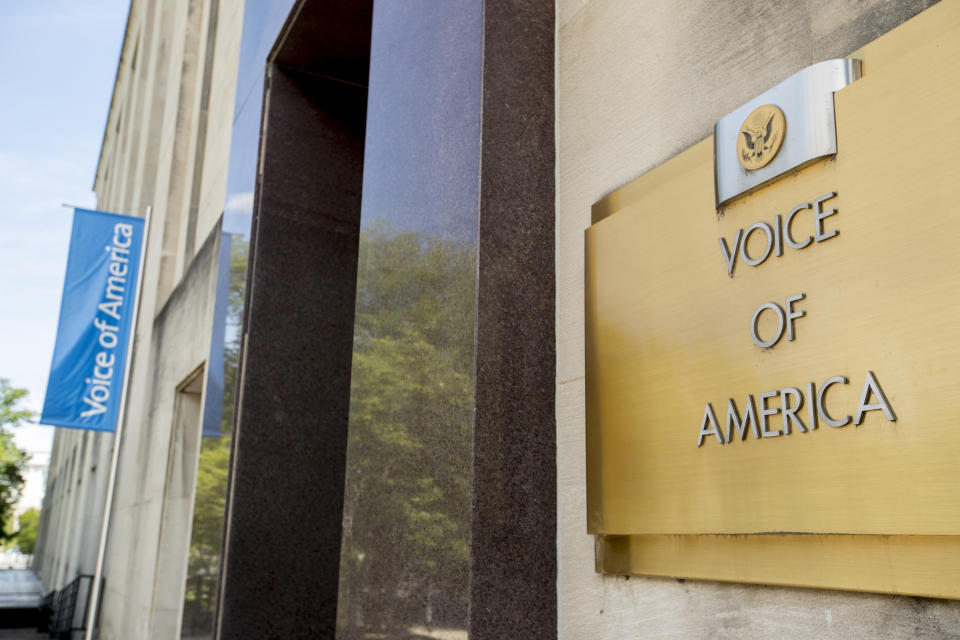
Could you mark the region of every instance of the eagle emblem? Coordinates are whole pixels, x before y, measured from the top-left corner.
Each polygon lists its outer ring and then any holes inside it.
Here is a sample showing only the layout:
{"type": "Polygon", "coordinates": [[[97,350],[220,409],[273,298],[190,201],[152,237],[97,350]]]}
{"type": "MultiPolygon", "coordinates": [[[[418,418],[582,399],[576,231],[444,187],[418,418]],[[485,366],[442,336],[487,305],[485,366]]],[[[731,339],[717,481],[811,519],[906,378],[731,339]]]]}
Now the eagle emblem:
{"type": "Polygon", "coordinates": [[[779,108],[770,104],[759,107],[750,113],[741,126],[736,147],[739,161],[742,166],[750,171],[762,168],[771,162],[777,154],[782,144],[785,131],[785,116],[779,108]]]}

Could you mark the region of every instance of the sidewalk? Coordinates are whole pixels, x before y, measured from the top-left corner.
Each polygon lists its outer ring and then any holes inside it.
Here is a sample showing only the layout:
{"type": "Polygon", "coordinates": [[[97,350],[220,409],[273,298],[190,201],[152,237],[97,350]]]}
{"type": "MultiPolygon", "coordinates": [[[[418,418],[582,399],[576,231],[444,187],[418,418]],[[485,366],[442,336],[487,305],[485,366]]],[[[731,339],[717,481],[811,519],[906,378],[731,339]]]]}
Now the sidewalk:
{"type": "Polygon", "coordinates": [[[38,607],[43,596],[43,585],[29,568],[0,570],[0,640],[31,639],[46,637],[46,634],[38,634],[36,630],[38,607]]]}
{"type": "Polygon", "coordinates": [[[9,569],[0,571],[0,610],[12,608],[34,608],[38,606],[44,594],[43,586],[31,569],[9,569]]]}

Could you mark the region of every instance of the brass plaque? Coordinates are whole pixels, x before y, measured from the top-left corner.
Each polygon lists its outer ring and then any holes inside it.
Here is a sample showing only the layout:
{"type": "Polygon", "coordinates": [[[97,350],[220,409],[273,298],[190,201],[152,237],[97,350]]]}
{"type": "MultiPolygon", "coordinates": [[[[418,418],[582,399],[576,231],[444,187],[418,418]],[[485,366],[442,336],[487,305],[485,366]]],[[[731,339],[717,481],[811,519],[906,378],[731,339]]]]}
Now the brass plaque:
{"type": "Polygon", "coordinates": [[[960,311],[960,71],[960,3],[941,3],[858,52],[864,77],[835,94],[837,154],[716,210],[711,137],[597,203],[585,238],[588,531],[599,535],[598,570],[960,597],[960,433],[953,404],[960,386],[960,339],[951,332],[960,311]]]}

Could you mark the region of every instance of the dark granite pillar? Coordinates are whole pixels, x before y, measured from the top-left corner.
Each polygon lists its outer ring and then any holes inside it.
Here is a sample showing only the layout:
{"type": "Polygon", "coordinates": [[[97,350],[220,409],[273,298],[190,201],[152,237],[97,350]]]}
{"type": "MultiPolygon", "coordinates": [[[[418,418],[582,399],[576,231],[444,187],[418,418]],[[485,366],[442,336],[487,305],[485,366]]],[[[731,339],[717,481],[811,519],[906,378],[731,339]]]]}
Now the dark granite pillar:
{"type": "Polygon", "coordinates": [[[543,0],[486,0],[484,18],[482,141],[480,181],[478,300],[476,344],[476,411],[474,431],[470,640],[556,638],[556,519],[554,183],[554,3],[543,0]]]}
{"type": "Polygon", "coordinates": [[[467,631],[472,639],[547,639],[556,637],[556,542],[554,268],[554,4],[544,0],[377,0],[368,47],[370,76],[363,146],[363,81],[343,82],[336,70],[356,52],[344,23],[348,3],[309,0],[296,3],[276,45],[263,126],[262,174],[252,236],[245,335],[218,638],[334,637],[342,638],[414,638],[438,629],[467,631]],[[359,203],[359,162],[363,160],[362,199],[359,203]]]}
{"type": "Polygon", "coordinates": [[[337,10],[320,27],[315,22],[322,3],[297,8],[301,20],[289,24],[272,55],[267,71],[261,139],[260,170],[251,236],[244,333],[218,615],[218,639],[333,637],[336,613],[357,253],[363,161],[370,5],[357,2],[350,11],[337,10]],[[326,47],[310,46],[319,36],[326,47]]]}

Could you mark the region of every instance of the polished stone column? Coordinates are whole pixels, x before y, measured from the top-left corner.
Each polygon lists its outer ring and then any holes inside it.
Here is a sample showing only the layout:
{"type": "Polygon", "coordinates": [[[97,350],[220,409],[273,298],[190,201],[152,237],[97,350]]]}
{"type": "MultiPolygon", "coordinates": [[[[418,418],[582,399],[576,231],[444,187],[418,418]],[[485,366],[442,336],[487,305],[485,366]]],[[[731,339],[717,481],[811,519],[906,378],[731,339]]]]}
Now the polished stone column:
{"type": "Polygon", "coordinates": [[[470,638],[477,640],[508,638],[555,638],[556,618],[555,314],[554,223],[554,3],[537,0],[489,0],[484,3],[483,109],[479,212],[475,422],[474,429],[470,638]]]}
{"type": "Polygon", "coordinates": [[[314,2],[295,7],[273,50],[265,74],[258,177],[251,230],[240,370],[218,613],[218,638],[260,638],[333,637],[336,611],[347,424],[366,105],[366,68],[369,45],[370,3],[352,3],[350,11],[331,12],[334,3],[314,2]]]}
{"type": "Polygon", "coordinates": [[[275,51],[290,52],[269,74],[259,192],[251,241],[251,258],[219,637],[296,637],[304,631],[344,638],[416,636],[440,629],[474,638],[553,638],[556,634],[556,535],[554,281],[553,2],[516,0],[378,0],[372,15],[368,83],[330,76],[340,50],[316,35],[325,21],[344,19],[337,3],[316,0],[295,6],[275,51]],[[369,87],[362,154],[357,146],[359,90],[369,87]],[[356,185],[362,160],[362,200],[356,185]]]}

